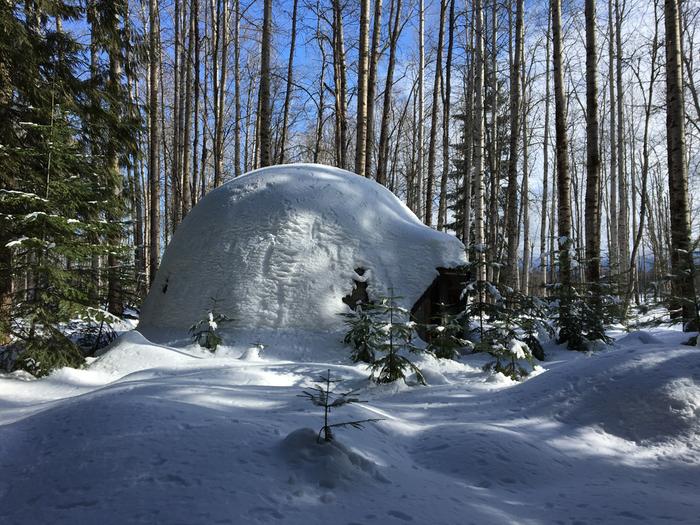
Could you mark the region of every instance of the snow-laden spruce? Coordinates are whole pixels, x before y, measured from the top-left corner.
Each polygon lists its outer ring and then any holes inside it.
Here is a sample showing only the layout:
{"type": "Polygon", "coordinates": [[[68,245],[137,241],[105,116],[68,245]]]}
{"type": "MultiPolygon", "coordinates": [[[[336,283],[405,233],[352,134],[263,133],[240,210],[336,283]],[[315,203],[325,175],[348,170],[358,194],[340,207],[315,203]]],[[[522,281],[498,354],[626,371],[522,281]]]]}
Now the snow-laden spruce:
{"type": "Polygon", "coordinates": [[[183,334],[194,322],[207,317],[215,301],[217,311],[233,319],[228,329],[300,329],[318,331],[343,330],[343,318],[337,314],[349,311],[342,298],[351,293],[356,282],[366,282],[369,297],[386,296],[392,289],[401,306],[410,309],[438,275],[437,267],[451,268],[465,263],[464,246],[455,237],[427,227],[389,190],[373,181],[336,168],[309,164],[297,164],[260,169],[235,179],[211,192],[191,211],[177,230],[164,255],[162,263],[143,308],[139,329],[150,338],[160,339],[160,334],[183,334]]]}

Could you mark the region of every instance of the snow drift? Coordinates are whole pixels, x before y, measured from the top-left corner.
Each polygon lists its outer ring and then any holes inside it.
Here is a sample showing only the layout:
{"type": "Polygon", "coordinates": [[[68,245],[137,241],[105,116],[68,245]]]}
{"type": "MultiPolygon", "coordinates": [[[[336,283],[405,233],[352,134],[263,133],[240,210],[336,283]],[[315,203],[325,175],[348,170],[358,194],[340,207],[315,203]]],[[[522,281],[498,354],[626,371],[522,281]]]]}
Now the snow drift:
{"type": "Polygon", "coordinates": [[[153,345],[136,333],[128,333],[85,370],[63,369],[41,380],[0,375],[0,522],[4,525],[47,524],[251,524],[278,523],[287,525],[370,524],[490,525],[513,524],[697,524],[700,510],[700,351],[680,344],[688,334],[656,328],[650,334],[659,344],[628,344],[644,336],[631,333],[614,346],[589,356],[547,344],[547,369],[521,383],[482,371],[486,356],[474,354],[447,361],[424,355],[416,360],[431,381],[428,387],[370,384],[364,365],[329,361],[328,343],[308,347],[305,361],[271,359],[266,348],[258,358],[249,352],[239,360],[227,346],[226,352],[153,345]],[[341,382],[337,391],[355,390],[363,402],[332,412],[331,422],[382,417],[364,430],[338,429],[335,442],[318,444],[315,437],[323,422],[323,411],[298,395],[328,370],[341,382]]]}
{"type": "Polygon", "coordinates": [[[215,303],[217,311],[235,319],[230,327],[245,329],[300,329],[318,331],[334,331],[343,325],[338,314],[348,309],[342,298],[351,293],[355,282],[367,282],[369,297],[388,294],[392,290],[403,306],[410,308],[438,275],[437,267],[457,267],[465,262],[464,247],[456,237],[428,228],[389,190],[373,181],[336,168],[309,164],[297,164],[261,169],[237,178],[209,193],[190,213],[179,227],[167,249],[149,295],[144,303],[139,330],[151,339],[162,339],[158,334],[182,335],[196,321],[203,318],[215,303]]]}

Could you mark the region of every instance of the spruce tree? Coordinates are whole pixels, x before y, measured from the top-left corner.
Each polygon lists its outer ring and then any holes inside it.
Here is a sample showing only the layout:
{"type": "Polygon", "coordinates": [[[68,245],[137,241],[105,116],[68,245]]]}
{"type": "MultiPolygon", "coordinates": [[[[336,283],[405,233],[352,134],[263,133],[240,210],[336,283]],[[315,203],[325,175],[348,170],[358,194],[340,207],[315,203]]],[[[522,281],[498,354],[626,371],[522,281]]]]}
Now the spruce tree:
{"type": "Polygon", "coordinates": [[[13,342],[20,355],[13,367],[26,369],[36,375],[42,375],[59,366],[78,366],[83,357],[75,343],[64,334],[62,324],[73,318],[93,315],[96,281],[91,266],[92,256],[119,252],[121,248],[104,243],[119,226],[105,222],[100,209],[123,210],[123,199],[112,190],[121,184],[120,174],[106,166],[100,150],[87,148],[90,131],[99,130],[104,138],[121,147],[128,142],[122,135],[110,138],[115,119],[109,110],[117,107],[116,100],[111,107],[94,101],[105,95],[83,74],[84,49],[71,34],[62,29],[64,21],[78,22],[85,13],[73,4],[58,2],[39,4],[17,2],[0,6],[0,80],[3,102],[0,106],[0,173],[2,180],[0,195],[0,216],[3,222],[0,238],[2,272],[13,286],[4,290],[0,331],[13,342]]]}
{"type": "Polygon", "coordinates": [[[401,379],[406,380],[406,372],[413,372],[419,383],[425,385],[426,381],[419,368],[412,363],[402,352],[416,352],[420,350],[413,342],[415,323],[409,319],[410,315],[408,310],[398,305],[395,301],[400,298],[392,295],[380,298],[375,304],[373,311],[377,313],[374,319],[378,341],[377,350],[385,355],[372,363],[371,367],[372,373],[371,378],[378,383],[390,383],[401,379]]]}

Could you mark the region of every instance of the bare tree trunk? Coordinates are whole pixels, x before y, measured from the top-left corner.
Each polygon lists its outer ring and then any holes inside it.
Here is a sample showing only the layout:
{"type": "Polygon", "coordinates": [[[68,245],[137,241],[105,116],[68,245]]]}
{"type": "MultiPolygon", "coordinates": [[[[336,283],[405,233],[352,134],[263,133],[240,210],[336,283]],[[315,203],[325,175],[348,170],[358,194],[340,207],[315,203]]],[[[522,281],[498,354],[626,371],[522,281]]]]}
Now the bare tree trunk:
{"type": "Polygon", "coordinates": [[[235,177],[241,176],[241,100],[240,91],[241,87],[240,76],[240,0],[234,0],[234,96],[234,110],[235,114],[234,125],[234,173],[235,177]]]}
{"type": "Polygon", "coordinates": [[[283,120],[281,129],[280,150],[278,163],[283,164],[285,160],[285,150],[289,112],[291,100],[293,81],[293,63],[296,38],[296,32],[297,14],[298,0],[293,0],[292,19],[290,48],[287,71],[286,88],[283,115],[283,120]]]}
{"type": "MultiPolygon", "coordinates": [[[[500,93],[497,76],[498,32],[498,10],[499,4],[498,0],[491,0],[491,49],[490,60],[491,66],[490,77],[492,101],[490,111],[490,125],[491,135],[488,142],[489,172],[490,177],[489,186],[487,233],[487,258],[490,263],[500,262],[498,249],[499,233],[498,211],[500,182],[500,168],[499,139],[497,103],[500,93]]],[[[487,268],[488,279],[495,283],[499,281],[500,267],[496,264],[489,264],[487,268]]]]}
{"type": "MultiPolygon", "coordinates": [[[[657,10],[657,0],[654,4],[654,34],[651,46],[650,77],[648,87],[648,91],[645,95],[640,72],[635,70],[640,89],[644,96],[644,126],[642,148],[641,185],[640,216],[638,226],[634,233],[634,239],[630,263],[630,276],[625,297],[623,316],[625,316],[630,304],[633,287],[633,270],[636,266],[636,258],[641,243],[644,230],[648,204],[648,176],[650,163],[649,140],[650,123],[651,119],[654,88],[658,74],[656,65],[659,45],[658,39],[659,17],[657,10]]],[[[645,266],[645,257],[641,258],[645,266]]]]}
{"type": "MultiPolygon", "coordinates": [[[[321,34],[320,17],[317,17],[316,34],[316,38],[321,56],[321,69],[319,79],[319,98],[317,115],[316,132],[313,154],[313,162],[318,164],[320,155],[321,145],[323,139],[325,100],[325,93],[326,89],[325,82],[325,74],[327,62],[326,52],[323,35],[321,34]]],[[[320,0],[317,0],[316,11],[320,11],[320,0]]]]}
{"type": "Polygon", "coordinates": [[[181,127],[180,111],[181,101],[181,52],[182,48],[181,7],[181,0],[174,0],[174,67],[173,72],[174,78],[173,83],[172,144],[171,148],[172,156],[170,183],[171,204],[170,211],[171,228],[173,232],[181,220],[181,195],[180,178],[181,168],[180,164],[181,156],[181,127]]]}
{"type": "MultiPolygon", "coordinates": [[[[561,10],[561,0],[552,0],[553,58],[553,65],[555,108],[556,154],[557,172],[559,256],[560,290],[560,325],[564,330],[571,329],[572,323],[570,306],[572,281],[571,276],[571,267],[569,250],[572,245],[571,236],[572,232],[571,201],[571,181],[568,162],[568,140],[566,132],[566,102],[564,92],[564,83],[562,63],[563,50],[562,41],[561,10]]],[[[569,341],[577,335],[572,332],[567,332],[563,334],[560,331],[560,338],[569,341]]]]}
{"type": "Polygon", "coordinates": [[[182,146],[182,190],[181,213],[183,219],[191,209],[192,201],[192,196],[190,175],[189,171],[190,153],[190,135],[192,123],[192,75],[192,67],[194,48],[195,15],[193,11],[196,6],[195,0],[191,0],[189,21],[187,55],[183,66],[185,70],[184,109],[184,126],[182,146]]]}
{"type": "Polygon", "coordinates": [[[272,165],[271,138],[271,101],[270,88],[271,72],[270,67],[271,45],[272,19],[272,0],[264,0],[264,14],[262,30],[261,63],[260,90],[259,94],[260,118],[259,137],[260,167],[266,167],[272,165]]]}
{"type": "Polygon", "coordinates": [[[475,211],[474,224],[476,276],[479,303],[484,303],[484,284],[486,280],[486,271],[484,225],[485,220],[484,199],[484,184],[483,161],[484,137],[483,129],[484,123],[484,61],[485,63],[483,13],[482,0],[474,0],[475,33],[476,43],[474,94],[475,115],[474,130],[474,153],[473,157],[474,171],[474,197],[475,211]]]}
{"type": "Polygon", "coordinates": [[[438,230],[446,230],[447,214],[447,185],[450,167],[450,123],[452,67],[452,60],[454,41],[455,11],[455,0],[450,0],[448,43],[447,55],[446,59],[443,106],[443,162],[439,201],[438,218],[438,230]]]}
{"type": "Polygon", "coordinates": [[[214,0],[212,0],[212,24],[214,28],[213,72],[212,76],[214,105],[214,137],[213,141],[214,163],[214,187],[220,186],[223,182],[224,150],[224,142],[223,123],[225,111],[224,107],[226,86],[228,49],[228,0],[216,0],[216,7],[214,7],[214,0]]]}
{"type": "MultiPolygon", "coordinates": [[[[170,158],[170,154],[168,150],[168,142],[166,129],[165,106],[165,97],[163,65],[162,55],[163,49],[159,32],[158,37],[159,61],[159,73],[158,77],[159,87],[159,107],[160,129],[160,140],[162,148],[163,194],[163,209],[164,215],[162,223],[162,228],[164,240],[164,245],[167,246],[172,232],[171,194],[169,180],[171,172],[169,162],[170,158]]],[[[160,31],[160,20],[158,14],[159,29],[160,31]]]]}
{"type": "Polygon", "coordinates": [[[614,14],[613,7],[613,0],[608,0],[608,50],[609,70],[610,126],[609,130],[610,138],[610,167],[609,171],[610,177],[610,209],[609,228],[610,232],[609,245],[609,263],[611,276],[619,271],[619,258],[618,254],[619,248],[618,224],[617,219],[618,215],[617,202],[617,175],[618,169],[617,146],[616,127],[615,101],[614,62],[615,55],[614,53],[615,31],[613,21],[614,14]]]}
{"type": "Polygon", "coordinates": [[[418,120],[417,131],[417,159],[415,180],[417,189],[416,193],[417,197],[413,209],[421,219],[422,214],[421,199],[423,182],[424,152],[424,81],[425,59],[424,41],[425,25],[425,13],[424,0],[419,0],[419,53],[418,86],[417,95],[418,107],[417,116],[418,120]]]}
{"type": "Polygon", "coordinates": [[[375,139],[374,125],[375,121],[375,105],[378,63],[381,55],[380,45],[381,29],[382,7],[382,0],[375,0],[371,51],[370,54],[369,71],[367,91],[367,120],[366,135],[365,158],[365,175],[371,178],[371,170],[374,151],[375,139]]]}
{"type": "Polygon", "coordinates": [[[546,55],[545,92],[545,98],[544,102],[545,106],[543,146],[543,198],[540,233],[540,260],[543,289],[543,296],[547,295],[546,287],[548,282],[547,277],[547,260],[551,258],[552,254],[548,257],[544,254],[548,251],[547,246],[547,225],[549,162],[549,136],[550,114],[550,62],[549,58],[550,54],[551,32],[551,4],[548,10],[548,24],[546,36],[546,55]]]}
{"type": "MultiPolygon", "coordinates": [[[[213,54],[213,44],[211,37],[205,38],[204,67],[203,111],[202,128],[202,145],[200,159],[201,169],[200,167],[201,176],[200,189],[199,187],[200,199],[204,198],[207,186],[207,163],[208,159],[207,140],[210,134],[209,125],[209,74],[210,72],[209,61],[213,54]]],[[[205,5],[204,12],[204,21],[205,33],[208,26],[208,19],[209,13],[205,5]]]]}
{"type": "Polygon", "coordinates": [[[596,21],[596,0],[585,0],[586,34],[586,114],[587,118],[586,129],[586,165],[587,171],[585,205],[585,235],[586,279],[592,291],[591,306],[597,312],[600,308],[600,211],[599,194],[601,161],[600,157],[599,142],[597,67],[596,21]]]}
{"type": "Polygon", "coordinates": [[[360,20],[359,53],[357,91],[357,124],[355,166],[355,172],[361,176],[365,176],[365,152],[367,136],[367,102],[368,80],[369,56],[369,28],[370,4],[369,0],[360,0],[360,20]]]}
{"type": "MultiPolygon", "coordinates": [[[[110,223],[119,225],[119,227],[109,234],[108,239],[110,250],[108,257],[108,277],[107,306],[109,313],[119,316],[123,313],[123,295],[121,275],[121,261],[116,251],[122,242],[121,222],[122,218],[113,214],[109,209],[106,217],[110,223]]],[[[108,45],[109,69],[108,88],[111,93],[118,93],[122,73],[121,50],[118,43],[113,42],[108,45]]],[[[107,163],[109,167],[117,176],[117,182],[112,190],[117,201],[121,199],[122,191],[119,161],[117,151],[110,145],[107,156],[107,163]]],[[[118,18],[115,12],[112,22],[115,34],[118,30],[118,18]]]]}
{"type": "Polygon", "coordinates": [[[342,12],[342,8],[340,0],[333,0],[333,42],[334,64],[335,103],[336,125],[335,141],[336,153],[336,161],[339,167],[347,170],[347,89],[345,55],[342,12]]]}
{"type": "Polygon", "coordinates": [[[435,69],[431,113],[431,125],[429,141],[427,177],[425,192],[425,204],[424,221],[426,225],[432,226],[433,195],[435,172],[435,164],[437,153],[437,137],[438,117],[439,95],[442,76],[442,54],[444,34],[444,26],[447,4],[447,0],[441,0],[440,5],[440,14],[438,34],[438,41],[436,51],[435,69]]]}
{"type": "Polygon", "coordinates": [[[159,105],[158,90],[160,59],[160,48],[158,44],[158,36],[160,29],[158,14],[158,0],[149,0],[149,104],[148,108],[149,128],[149,147],[148,154],[149,192],[150,196],[149,209],[150,222],[149,227],[149,286],[153,280],[159,265],[160,245],[160,156],[158,111],[159,105]]]}
{"type": "Polygon", "coordinates": [[[190,206],[192,207],[198,202],[199,174],[198,152],[199,145],[200,127],[199,123],[200,91],[201,87],[200,78],[200,47],[199,8],[199,0],[193,0],[192,12],[194,33],[194,115],[193,126],[194,135],[192,147],[192,177],[190,193],[190,206]]]}
{"type": "Polygon", "coordinates": [[[629,256],[629,226],[628,215],[629,211],[626,168],[623,106],[624,100],[624,94],[622,72],[622,16],[619,0],[615,0],[616,40],[616,61],[615,65],[616,75],[615,79],[617,88],[616,110],[617,116],[618,195],[619,206],[618,215],[618,240],[619,246],[618,250],[621,292],[626,280],[624,274],[629,256]]]}
{"type": "Polygon", "coordinates": [[[669,307],[672,317],[682,319],[685,329],[693,330],[697,328],[697,311],[694,280],[693,248],[691,244],[691,230],[688,188],[688,177],[686,161],[685,114],[683,91],[682,56],[680,30],[680,0],[664,0],[665,29],[666,79],[666,117],[668,178],[670,203],[672,296],[669,307]]]}
{"type": "Polygon", "coordinates": [[[467,256],[469,260],[471,249],[471,217],[472,207],[473,167],[472,163],[474,148],[474,113],[475,109],[474,94],[474,80],[476,68],[476,63],[474,56],[475,42],[474,17],[466,16],[469,51],[469,57],[468,77],[466,80],[464,134],[464,151],[463,208],[463,228],[461,234],[461,239],[467,249],[467,256]]]}
{"type": "Polygon", "coordinates": [[[401,10],[402,6],[402,0],[392,0],[390,12],[390,22],[391,24],[389,36],[389,59],[387,67],[385,88],[384,92],[378,152],[377,173],[376,179],[378,183],[386,185],[387,181],[387,171],[389,152],[389,122],[392,106],[393,85],[396,60],[396,52],[400,29],[401,10]]]}
{"type": "Polygon", "coordinates": [[[515,47],[513,57],[510,82],[510,139],[506,212],[507,260],[506,283],[513,289],[518,289],[518,252],[519,242],[518,219],[518,187],[517,174],[520,132],[521,131],[520,116],[521,59],[523,42],[523,6],[524,0],[516,0],[516,7],[515,47]]]}
{"type": "Polygon", "coordinates": [[[521,74],[522,110],[523,114],[522,123],[523,158],[522,167],[523,173],[521,190],[522,192],[520,209],[522,218],[523,232],[523,264],[522,275],[520,281],[520,289],[522,294],[529,295],[530,287],[530,276],[532,245],[530,237],[529,194],[529,149],[531,138],[528,134],[528,119],[530,108],[530,102],[527,90],[527,79],[524,55],[524,46],[520,46],[521,58],[521,74]]]}

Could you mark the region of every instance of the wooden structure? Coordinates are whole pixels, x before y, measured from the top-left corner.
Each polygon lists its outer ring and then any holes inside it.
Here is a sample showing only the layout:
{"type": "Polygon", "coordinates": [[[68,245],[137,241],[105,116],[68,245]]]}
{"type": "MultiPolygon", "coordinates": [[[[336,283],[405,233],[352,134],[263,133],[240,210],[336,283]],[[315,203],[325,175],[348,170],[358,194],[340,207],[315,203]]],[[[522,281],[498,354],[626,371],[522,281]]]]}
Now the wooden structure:
{"type": "Polygon", "coordinates": [[[455,315],[463,311],[466,305],[464,290],[469,277],[465,269],[437,268],[439,274],[414,305],[411,311],[411,319],[416,322],[418,335],[424,340],[429,339],[424,325],[439,323],[443,314],[455,315]]]}

